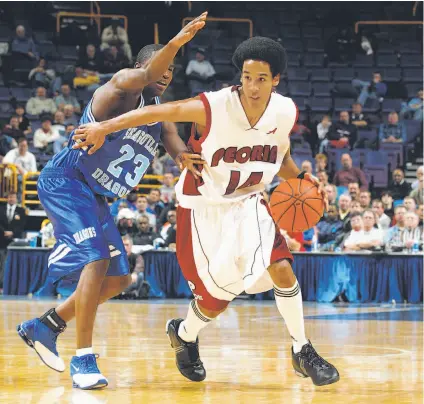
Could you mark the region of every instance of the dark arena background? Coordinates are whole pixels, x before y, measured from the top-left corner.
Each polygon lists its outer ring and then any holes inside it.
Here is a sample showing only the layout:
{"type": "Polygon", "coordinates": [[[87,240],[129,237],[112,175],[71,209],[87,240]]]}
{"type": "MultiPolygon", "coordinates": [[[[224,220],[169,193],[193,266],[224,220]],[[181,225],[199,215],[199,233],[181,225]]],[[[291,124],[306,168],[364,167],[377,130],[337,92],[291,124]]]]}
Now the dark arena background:
{"type": "MultiPolygon", "coordinates": [[[[0,403],[198,403],[369,403],[422,403],[423,397],[423,13],[422,1],[344,2],[264,1],[232,2],[175,1],[35,2],[0,2],[0,340],[0,403]],[[72,388],[68,365],[76,348],[76,321],[69,322],[66,332],[58,338],[58,350],[66,365],[65,373],[53,372],[21,341],[15,327],[57,305],[76,291],[78,276],[53,281],[47,268],[67,251],[51,251],[56,242],[53,228],[38,197],[37,182],[41,171],[52,157],[68,146],[68,140],[96,89],[108,82],[119,69],[133,68],[138,51],[147,44],[166,43],[202,11],[209,11],[205,28],[176,54],[173,80],[162,98],[162,104],[240,84],[240,74],[231,61],[237,45],[252,36],[270,37],[286,48],[287,68],[274,91],[293,100],[300,111],[290,136],[291,154],[298,167],[318,177],[325,187],[330,206],[318,225],[302,233],[280,230],[294,256],[293,268],[302,292],[306,334],[320,354],[339,369],[340,382],[316,388],[309,379],[298,378],[292,369],[291,338],[274,301],[274,291],[254,295],[242,294],[231,303],[228,309],[200,333],[200,352],[208,377],[201,383],[191,382],[179,374],[165,328],[168,318],[185,317],[195,289],[185,281],[176,257],[177,201],[174,189],[181,171],[162,145],[143,179],[132,193],[120,199],[108,199],[112,215],[123,238],[131,269],[132,286],[97,309],[93,349],[99,356],[98,363],[110,385],[97,392],[72,388]]],[[[177,124],[179,135],[187,143],[192,124],[177,124]]],[[[266,200],[281,181],[277,176],[264,192],[266,200]]],[[[75,235],[77,243],[94,236],[86,229],[75,235]]]]}

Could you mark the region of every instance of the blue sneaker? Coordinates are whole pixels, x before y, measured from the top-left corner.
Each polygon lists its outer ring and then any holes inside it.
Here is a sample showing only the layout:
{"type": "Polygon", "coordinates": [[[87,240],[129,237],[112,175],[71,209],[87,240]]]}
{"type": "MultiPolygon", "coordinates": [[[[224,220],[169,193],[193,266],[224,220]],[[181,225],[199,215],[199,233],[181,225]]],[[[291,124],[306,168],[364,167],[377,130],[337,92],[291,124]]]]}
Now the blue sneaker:
{"type": "Polygon", "coordinates": [[[24,322],[17,326],[17,331],[19,335],[29,347],[33,348],[44,363],[50,368],[61,373],[65,370],[65,366],[64,361],[60,358],[56,348],[56,341],[59,334],[54,332],[37,318],[24,322]]]}
{"type": "Polygon", "coordinates": [[[108,383],[107,379],[101,374],[98,368],[96,360],[98,356],[93,354],[89,354],[79,357],[73,355],[70,365],[70,374],[72,378],[73,382],[73,387],[83,389],[83,390],[100,389],[106,387],[108,383]]]}

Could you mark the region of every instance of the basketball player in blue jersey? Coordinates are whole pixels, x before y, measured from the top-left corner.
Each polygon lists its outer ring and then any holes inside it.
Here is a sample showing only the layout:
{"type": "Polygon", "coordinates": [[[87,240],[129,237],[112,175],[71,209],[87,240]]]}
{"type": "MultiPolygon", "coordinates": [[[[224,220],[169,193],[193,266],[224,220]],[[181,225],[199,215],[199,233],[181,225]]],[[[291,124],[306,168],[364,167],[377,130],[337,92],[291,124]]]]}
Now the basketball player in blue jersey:
{"type": "MultiPolygon", "coordinates": [[[[69,142],[69,146],[53,158],[41,172],[37,185],[39,198],[54,227],[57,241],[48,260],[49,275],[57,280],[71,277],[79,280],[76,292],[55,309],[51,309],[39,318],[23,322],[17,328],[19,334],[26,343],[34,349],[45,364],[56,371],[64,372],[65,366],[56,349],[56,339],[66,328],[66,323],[76,316],[76,340],[77,350],[70,363],[70,369],[74,387],[85,389],[97,389],[107,386],[108,382],[98,368],[92,345],[93,328],[98,305],[117,295],[130,285],[129,267],[123,243],[112,217],[105,197],[123,197],[138,185],[156,153],[160,139],[168,152],[177,162],[181,168],[188,168],[196,175],[194,162],[198,164],[200,156],[189,153],[184,143],[178,135],[175,124],[155,122],[114,133],[100,151],[93,156],[87,149],[82,151],[73,149],[72,133],[69,142]]],[[[104,121],[148,104],[156,104],[172,79],[174,58],[181,46],[190,41],[205,24],[207,13],[203,14],[184,27],[166,46],[150,45],[140,50],[134,69],[125,69],[116,73],[110,81],[98,89],[84,111],[79,124],[104,121]]]]}

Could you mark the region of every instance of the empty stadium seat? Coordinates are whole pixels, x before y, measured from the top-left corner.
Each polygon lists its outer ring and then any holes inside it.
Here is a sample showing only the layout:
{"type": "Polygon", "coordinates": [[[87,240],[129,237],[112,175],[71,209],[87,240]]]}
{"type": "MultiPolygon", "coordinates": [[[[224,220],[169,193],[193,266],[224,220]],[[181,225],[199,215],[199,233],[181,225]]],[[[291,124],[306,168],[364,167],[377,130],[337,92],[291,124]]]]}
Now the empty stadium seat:
{"type": "Polygon", "coordinates": [[[422,68],[407,68],[403,69],[403,80],[405,83],[412,82],[418,82],[422,83],[423,81],[423,72],[422,68]]]}
{"type": "Polygon", "coordinates": [[[287,52],[287,65],[290,67],[298,67],[300,66],[300,62],[301,54],[297,52],[287,52]]]}
{"type": "Polygon", "coordinates": [[[416,138],[422,134],[422,122],[413,120],[404,120],[404,122],[406,126],[407,138],[406,143],[410,143],[414,142],[416,138]]]}
{"type": "Polygon", "coordinates": [[[323,67],[324,63],[324,55],[322,54],[317,54],[305,54],[304,59],[304,65],[307,67],[323,67]]]}
{"type": "Polygon", "coordinates": [[[300,82],[290,81],[289,84],[289,90],[291,95],[296,96],[303,96],[308,97],[311,93],[311,86],[309,82],[300,82]]]}
{"type": "Polygon", "coordinates": [[[382,104],[382,111],[385,112],[389,112],[394,111],[399,112],[401,108],[401,102],[403,102],[399,99],[385,99],[382,104]]]}
{"type": "Polygon", "coordinates": [[[378,55],[377,60],[377,66],[381,68],[382,67],[397,67],[399,63],[399,61],[396,55],[378,55]]]}
{"type": "Polygon", "coordinates": [[[4,87],[0,87],[0,101],[9,101],[11,97],[11,95],[8,88],[4,87]]]}
{"type": "Polygon", "coordinates": [[[378,138],[378,134],[376,130],[358,130],[358,141],[364,141],[366,145],[367,144],[372,144],[376,142],[378,138]]]}
{"type": "Polygon", "coordinates": [[[309,100],[309,104],[311,111],[318,112],[328,112],[332,107],[332,99],[330,98],[323,98],[311,97],[309,100]]]}
{"type": "Polygon", "coordinates": [[[12,97],[15,97],[18,102],[27,102],[30,97],[31,99],[32,95],[32,90],[29,88],[12,87],[10,90],[12,97]]]}
{"type": "Polygon", "coordinates": [[[422,67],[423,65],[423,57],[424,56],[420,55],[410,54],[412,55],[402,55],[401,58],[401,66],[404,67],[422,67]]]}
{"type": "Polygon", "coordinates": [[[331,78],[331,74],[329,69],[325,68],[316,68],[311,70],[311,75],[310,77],[312,82],[326,82],[330,81],[331,78]]]}
{"type": "Polygon", "coordinates": [[[302,29],[302,35],[304,38],[308,38],[312,39],[321,38],[322,36],[322,29],[317,27],[304,26],[302,29]]]}
{"type": "Polygon", "coordinates": [[[319,83],[313,83],[312,89],[313,87],[313,92],[314,96],[319,97],[330,97],[331,95],[331,84],[329,83],[321,83],[317,82],[319,83]]]}
{"type": "Polygon", "coordinates": [[[403,149],[403,144],[399,143],[387,143],[381,142],[380,145],[380,150],[386,153],[388,158],[388,164],[390,164],[390,169],[393,170],[398,167],[402,167],[403,165],[403,154],[404,156],[403,149]]]}
{"type": "Polygon", "coordinates": [[[324,53],[324,45],[321,39],[307,39],[306,42],[305,48],[307,52],[320,53],[324,53]]]}
{"type": "Polygon", "coordinates": [[[351,109],[352,104],[355,102],[355,99],[345,98],[336,98],[335,101],[334,110],[337,112],[343,111],[345,110],[350,111],[351,109]]]}
{"type": "Polygon", "coordinates": [[[407,90],[408,96],[410,98],[415,97],[418,91],[423,88],[423,84],[422,82],[420,83],[409,83],[405,85],[407,90]]]}
{"type": "Polygon", "coordinates": [[[384,68],[382,71],[382,76],[385,82],[386,81],[398,81],[400,80],[402,76],[402,72],[400,68],[384,68]]]}
{"type": "Polygon", "coordinates": [[[385,166],[381,165],[376,166],[374,165],[370,165],[366,164],[368,165],[364,165],[363,170],[367,179],[369,182],[374,181],[374,186],[378,188],[384,188],[388,186],[388,168],[386,164],[385,166]]]}
{"type": "MultiPolygon", "coordinates": [[[[355,67],[355,77],[363,81],[371,81],[373,76],[373,73],[377,70],[376,68],[364,67],[355,67]]],[[[383,78],[384,80],[384,75],[383,78]]]]}
{"type": "Polygon", "coordinates": [[[339,82],[351,82],[354,77],[354,69],[352,68],[338,68],[334,69],[334,75],[333,77],[334,81],[339,82]]]}
{"type": "Polygon", "coordinates": [[[297,52],[301,52],[303,49],[303,45],[301,40],[297,39],[295,39],[287,38],[283,43],[284,46],[287,51],[297,52]]]}
{"type": "Polygon", "coordinates": [[[354,66],[357,67],[372,67],[374,64],[373,58],[374,57],[361,54],[357,55],[356,54],[356,58],[354,62],[354,66]]]}

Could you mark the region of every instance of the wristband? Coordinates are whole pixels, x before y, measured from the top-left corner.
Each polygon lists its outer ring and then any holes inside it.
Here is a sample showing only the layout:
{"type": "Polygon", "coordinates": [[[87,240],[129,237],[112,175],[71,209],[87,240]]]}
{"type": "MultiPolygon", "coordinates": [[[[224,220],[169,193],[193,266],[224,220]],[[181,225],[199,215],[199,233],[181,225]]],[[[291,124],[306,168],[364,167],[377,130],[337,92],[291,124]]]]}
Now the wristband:
{"type": "Polygon", "coordinates": [[[302,171],[298,174],[297,178],[300,179],[304,179],[304,177],[307,172],[306,171],[302,171]]]}

